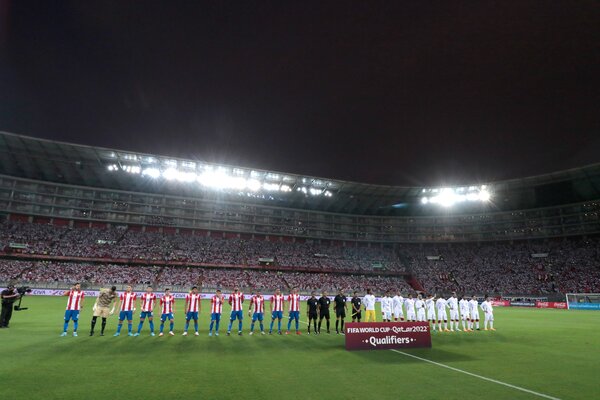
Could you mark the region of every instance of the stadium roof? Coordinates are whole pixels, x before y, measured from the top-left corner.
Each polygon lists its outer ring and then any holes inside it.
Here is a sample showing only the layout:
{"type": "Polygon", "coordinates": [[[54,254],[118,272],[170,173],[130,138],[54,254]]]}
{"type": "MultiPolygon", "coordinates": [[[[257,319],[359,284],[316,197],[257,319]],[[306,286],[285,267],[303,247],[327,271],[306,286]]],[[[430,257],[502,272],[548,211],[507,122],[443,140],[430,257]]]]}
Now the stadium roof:
{"type": "Polygon", "coordinates": [[[146,154],[46,140],[4,132],[0,132],[0,174],[57,183],[122,190],[210,198],[299,209],[365,215],[428,215],[455,212],[467,213],[489,210],[516,210],[600,199],[600,163],[574,169],[536,176],[496,182],[481,182],[473,183],[479,187],[484,183],[492,195],[491,201],[462,204],[451,209],[440,207],[426,207],[421,203],[425,192],[438,191],[436,188],[390,186],[368,184],[210,163],[201,161],[146,154]],[[216,190],[197,184],[192,184],[184,179],[158,180],[150,176],[159,169],[170,168],[174,175],[176,170],[216,171],[215,177],[230,176],[246,179],[261,187],[272,187],[276,190],[259,191],[238,189],[216,190]]]}

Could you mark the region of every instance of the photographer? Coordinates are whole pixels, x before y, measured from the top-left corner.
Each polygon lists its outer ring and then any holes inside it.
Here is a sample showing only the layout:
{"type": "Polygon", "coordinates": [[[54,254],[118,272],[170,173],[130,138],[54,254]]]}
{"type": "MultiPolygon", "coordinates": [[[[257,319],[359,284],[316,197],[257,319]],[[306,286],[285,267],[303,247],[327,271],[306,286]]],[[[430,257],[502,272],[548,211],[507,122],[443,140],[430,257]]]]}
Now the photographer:
{"type": "Polygon", "coordinates": [[[11,318],[13,309],[13,303],[21,296],[15,289],[14,285],[9,284],[7,289],[3,290],[0,294],[2,301],[2,305],[0,317],[0,328],[9,328],[9,322],[11,318]]]}

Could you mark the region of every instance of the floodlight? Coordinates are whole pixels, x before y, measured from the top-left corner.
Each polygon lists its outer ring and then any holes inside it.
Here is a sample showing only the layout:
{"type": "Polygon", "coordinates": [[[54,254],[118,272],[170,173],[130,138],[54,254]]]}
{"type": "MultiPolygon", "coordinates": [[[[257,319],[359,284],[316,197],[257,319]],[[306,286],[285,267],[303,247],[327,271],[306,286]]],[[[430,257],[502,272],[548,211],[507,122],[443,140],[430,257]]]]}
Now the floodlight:
{"type": "Polygon", "coordinates": [[[479,200],[484,201],[489,201],[491,197],[490,193],[486,190],[484,188],[479,194],[479,200]]]}
{"type": "Polygon", "coordinates": [[[156,168],[147,168],[143,170],[142,175],[147,176],[148,176],[155,179],[159,177],[160,175],[160,171],[156,168]]]}

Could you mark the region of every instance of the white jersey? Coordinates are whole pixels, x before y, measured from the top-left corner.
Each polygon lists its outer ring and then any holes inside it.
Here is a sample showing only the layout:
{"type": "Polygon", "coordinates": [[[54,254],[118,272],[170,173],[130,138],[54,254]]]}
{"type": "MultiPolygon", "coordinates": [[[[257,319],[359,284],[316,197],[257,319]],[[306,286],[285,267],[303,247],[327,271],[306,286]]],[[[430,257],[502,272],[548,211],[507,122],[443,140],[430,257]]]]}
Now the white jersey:
{"type": "Polygon", "coordinates": [[[429,298],[425,300],[425,305],[427,312],[427,319],[432,321],[436,320],[435,305],[435,301],[433,298],[429,298]]]}
{"type": "Polygon", "coordinates": [[[425,300],[425,302],[426,308],[428,313],[435,313],[435,301],[433,298],[429,298],[425,300]]]}
{"type": "Polygon", "coordinates": [[[453,297],[451,297],[447,299],[447,305],[451,312],[454,311],[458,311],[458,302],[457,298],[453,297]]]}
{"type": "Polygon", "coordinates": [[[408,298],[404,300],[404,304],[406,308],[407,312],[407,315],[413,315],[415,314],[415,310],[414,305],[415,307],[415,303],[414,299],[410,298],[408,298]]]}
{"type": "Polygon", "coordinates": [[[404,298],[402,296],[398,295],[397,295],[392,298],[392,300],[394,313],[402,314],[402,306],[404,302],[404,298]]]}
{"type": "Polygon", "coordinates": [[[465,299],[461,299],[459,302],[460,315],[469,317],[467,316],[470,314],[469,309],[469,301],[465,299]]]}
{"type": "Polygon", "coordinates": [[[440,298],[436,300],[437,316],[438,321],[447,321],[447,315],[446,310],[447,302],[444,298],[440,298]]]}
{"type": "Polygon", "coordinates": [[[473,299],[469,301],[470,311],[470,315],[471,319],[478,320],[479,320],[478,302],[474,299],[473,299]]]}
{"type": "Polygon", "coordinates": [[[489,301],[483,301],[480,307],[485,312],[483,313],[489,314],[493,314],[493,307],[491,302],[489,301]]]}
{"type": "Polygon", "coordinates": [[[420,321],[425,322],[426,320],[425,306],[425,302],[421,299],[417,299],[416,301],[415,299],[415,306],[417,314],[417,321],[420,321]]]}
{"type": "Polygon", "coordinates": [[[391,313],[392,311],[392,298],[386,296],[382,298],[381,299],[381,309],[382,313],[391,313]]]}
{"type": "Polygon", "coordinates": [[[415,307],[418,313],[421,310],[425,311],[425,302],[421,299],[417,299],[414,303],[415,307]]]}
{"type": "Polygon", "coordinates": [[[436,307],[438,312],[446,312],[447,301],[446,300],[442,298],[438,298],[436,302],[436,307]]]}
{"type": "Polygon", "coordinates": [[[362,301],[363,304],[365,308],[365,310],[370,311],[374,311],[375,309],[375,305],[376,299],[375,301],[375,296],[371,294],[366,294],[368,295],[365,295],[362,301]]]}

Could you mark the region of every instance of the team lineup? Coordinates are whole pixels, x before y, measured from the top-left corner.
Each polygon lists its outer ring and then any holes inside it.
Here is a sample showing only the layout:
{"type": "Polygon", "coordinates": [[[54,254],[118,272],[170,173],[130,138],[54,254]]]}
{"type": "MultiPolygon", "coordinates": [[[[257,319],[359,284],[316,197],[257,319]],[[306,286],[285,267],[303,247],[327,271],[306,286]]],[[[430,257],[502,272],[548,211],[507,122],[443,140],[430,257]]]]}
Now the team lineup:
{"type": "MultiPolygon", "coordinates": [[[[488,296],[480,305],[475,297],[464,296],[459,299],[454,292],[448,299],[431,295],[424,297],[419,293],[415,299],[411,293],[405,299],[399,292],[392,297],[389,291],[380,299],[382,322],[430,322],[432,331],[443,332],[461,331],[458,324],[462,321],[462,331],[469,332],[480,329],[479,323],[480,319],[479,308],[484,312],[484,330],[494,330],[493,304],[488,296]]],[[[92,308],[93,314],[91,322],[90,336],[94,335],[98,317],[102,318],[100,336],[104,336],[108,318],[119,308],[117,329],[113,336],[119,336],[126,320],[128,336],[139,336],[147,318],[151,336],[155,336],[154,310],[158,301],[161,312],[158,336],[165,336],[165,323],[169,323],[167,335],[175,336],[175,297],[167,287],[160,299],[149,285],[139,297],[140,314],[137,332],[133,333],[133,317],[138,305],[138,296],[129,285],[124,292],[118,294],[114,285],[109,289],[101,289],[92,308]]],[[[220,289],[210,299],[210,321],[208,336],[219,336],[221,318],[224,302],[228,303],[231,309],[226,335],[230,335],[237,320],[237,334],[241,336],[243,331],[243,304],[246,296],[236,287],[226,300],[220,289]]],[[[282,321],[286,307],[288,314],[286,336],[292,332],[299,335],[300,309],[301,298],[296,288],[286,297],[278,288],[269,300],[271,317],[268,334],[273,334],[276,321],[276,333],[282,335],[282,321]]],[[[313,291],[306,302],[308,325],[307,334],[320,334],[324,319],[327,334],[330,334],[330,306],[332,302],[324,291],[318,299],[313,291]]],[[[61,337],[67,335],[69,321],[73,321],[73,336],[77,336],[79,317],[85,295],[77,282],[72,288],[62,293],[68,297],[61,337]]],[[[199,336],[199,320],[202,296],[195,285],[185,297],[184,302],[185,323],[182,336],[187,336],[192,321],[195,336],[199,336]]],[[[364,322],[376,322],[376,299],[369,288],[365,297],[359,297],[356,291],[350,301],[352,322],[361,322],[363,308],[365,312],[364,322]]],[[[260,334],[265,335],[265,304],[267,300],[258,290],[250,296],[248,315],[251,319],[249,335],[253,335],[257,322],[260,334]]],[[[348,303],[347,297],[340,290],[333,300],[336,333],[343,335],[348,303]]]]}

